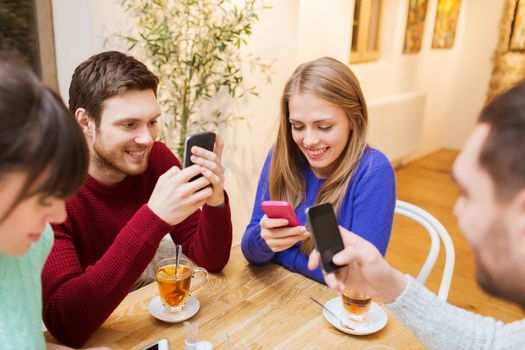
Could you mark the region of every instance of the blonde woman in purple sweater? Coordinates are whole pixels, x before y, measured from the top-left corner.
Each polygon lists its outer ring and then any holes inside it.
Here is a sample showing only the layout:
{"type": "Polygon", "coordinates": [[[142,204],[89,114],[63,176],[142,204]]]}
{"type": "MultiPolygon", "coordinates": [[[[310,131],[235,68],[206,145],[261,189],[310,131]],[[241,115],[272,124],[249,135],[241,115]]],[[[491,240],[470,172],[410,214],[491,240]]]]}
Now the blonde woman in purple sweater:
{"type": "Polygon", "coordinates": [[[250,263],[260,265],[273,262],[320,282],[324,282],[321,269],[310,271],[307,267],[307,257],[313,249],[313,242],[305,226],[305,209],[317,203],[331,202],[336,212],[339,224],[374,244],[381,253],[385,254],[390,236],[395,204],[395,179],[393,170],[387,158],[379,151],[366,145],[367,117],[367,107],[358,80],[348,67],[335,59],[324,57],[299,65],[286,84],[281,99],[280,123],[276,142],[266,159],[259,181],[251,220],[243,237],[241,246],[244,255],[250,263]],[[301,225],[294,227],[286,227],[287,223],[280,219],[267,219],[261,208],[261,202],[267,200],[278,200],[291,202],[301,225]]]}

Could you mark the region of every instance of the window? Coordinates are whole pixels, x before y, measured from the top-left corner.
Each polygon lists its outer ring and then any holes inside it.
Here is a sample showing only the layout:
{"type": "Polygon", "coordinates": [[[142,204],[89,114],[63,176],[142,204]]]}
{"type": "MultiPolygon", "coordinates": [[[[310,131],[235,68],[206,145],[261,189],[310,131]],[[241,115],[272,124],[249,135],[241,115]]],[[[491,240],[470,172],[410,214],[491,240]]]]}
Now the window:
{"type": "Polygon", "coordinates": [[[57,81],[51,9],[51,0],[0,0],[0,60],[13,61],[25,64],[32,68],[41,78],[46,84],[56,90],[58,86],[57,81]]]}
{"type": "Polygon", "coordinates": [[[350,63],[357,63],[378,60],[380,52],[380,29],[382,10],[382,0],[355,0],[354,16],[352,26],[352,35],[351,44],[350,63]]]}

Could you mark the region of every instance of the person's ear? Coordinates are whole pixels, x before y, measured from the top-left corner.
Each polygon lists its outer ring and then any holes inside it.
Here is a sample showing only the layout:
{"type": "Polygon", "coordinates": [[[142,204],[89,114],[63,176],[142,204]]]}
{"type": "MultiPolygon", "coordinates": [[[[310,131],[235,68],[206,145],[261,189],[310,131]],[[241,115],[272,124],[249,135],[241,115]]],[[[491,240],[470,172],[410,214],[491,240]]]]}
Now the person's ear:
{"type": "Polygon", "coordinates": [[[515,203],[513,203],[515,207],[515,212],[517,213],[517,217],[516,220],[520,234],[521,235],[525,237],[525,187],[518,192],[513,201],[515,203]]]}
{"type": "Polygon", "coordinates": [[[91,137],[95,132],[95,124],[93,120],[89,115],[87,111],[83,108],[78,108],[75,112],[75,119],[76,119],[85,135],[91,137]]]}

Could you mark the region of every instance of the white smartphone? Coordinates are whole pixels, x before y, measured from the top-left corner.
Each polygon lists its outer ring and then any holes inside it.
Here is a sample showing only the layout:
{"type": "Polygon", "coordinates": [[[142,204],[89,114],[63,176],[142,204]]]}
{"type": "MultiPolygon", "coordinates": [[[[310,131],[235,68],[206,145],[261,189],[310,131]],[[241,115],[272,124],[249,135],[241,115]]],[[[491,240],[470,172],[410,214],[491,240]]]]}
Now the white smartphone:
{"type": "Polygon", "coordinates": [[[169,346],[168,341],[166,338],[164,338],[142,349],[145,350],[169,350],[169,346]]]}

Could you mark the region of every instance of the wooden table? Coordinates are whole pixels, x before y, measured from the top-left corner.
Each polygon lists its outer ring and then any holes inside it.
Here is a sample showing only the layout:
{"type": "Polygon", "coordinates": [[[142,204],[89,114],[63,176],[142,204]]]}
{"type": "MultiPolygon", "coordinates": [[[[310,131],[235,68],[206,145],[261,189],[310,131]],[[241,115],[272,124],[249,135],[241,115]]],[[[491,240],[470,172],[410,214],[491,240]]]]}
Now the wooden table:
{"type": "MultiPolygon", "coordinates": [[[[324,286],[301,275],[293,273],[275,264],[259,267],[250,266],[243,257],[239,245],[232,249],[230,261],[221,274],[210,275],[208,282],[193,293],[200,301],[201,307],[199,311],[190,321],[199,324],[199,339],[211,341],[216,349],[227,349],[227,334],[229,335],[232,349],[361,349],[371,344],[386,344],[399,349],[420,349],[424,348],[410,332],[390,312],[388,322],[385,328],[374,334],[366,336],[354,336],[343,333],[332,326],[323,316],[322,309],[308,298],[311,296],[324,303],[338,294],[324,286]]],[[[159,321],[149,314],[148,307],[150,300],[158,294],[157,285],[153,283],[128,295],[103,325],[90,339],[85,347],[103,345],[116,349],[140,349],[162,338],[168,338],[171,350],[184,348],[184,327],[182,323],[172,324],[159,321]]]]}

